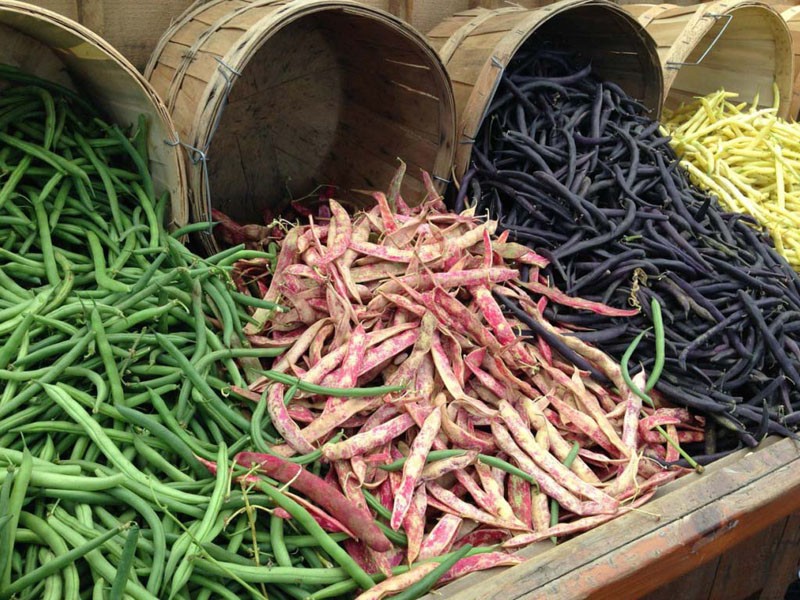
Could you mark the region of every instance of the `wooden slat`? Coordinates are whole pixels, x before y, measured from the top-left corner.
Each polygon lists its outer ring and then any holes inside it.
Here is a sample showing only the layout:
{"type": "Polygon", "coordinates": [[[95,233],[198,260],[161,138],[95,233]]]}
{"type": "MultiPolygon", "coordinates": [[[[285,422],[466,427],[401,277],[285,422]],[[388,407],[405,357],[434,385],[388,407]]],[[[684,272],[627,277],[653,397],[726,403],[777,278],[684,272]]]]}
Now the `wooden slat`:
{"type": "Polygon", "coordinates": [[[662,46],[671,46],[683,31],[686,25],[686,20],[682,18],[678,19],[663,20],[659,19],[653,21],[651,25],[647,28],[648,33],[652,36],[657,45],[662,46]]]}
{"type": "MultiPolygon", "coordinates": [[[[579,50],[584,57],[596,64],[618,62],[620,66],[610,67],[609,72],[626,74],[626,80],[619,83],[644,99],[647,105],[659,112],[662,88],[659,63],[654,46],[632,17],[617,6],[603,0],[563,0],[539,9],[525,11],[512,7],[491,10],[475,9],[472,20],[465,23],[462,14],[451,18],[458,21],[458,28],[443,24],[431,32],[454,85],[458,118],[459,142],[466,142],[477,133],[486,109],[497,87],[499,75],[521,46],[529,39],[553,39],[557,42],[579,50]],[[443,43],[440,31],[450,31],[453,35],[443,43]]],[[[456,148],[455,173],[458,178],[466,169],[471,151],[468,144],[459,143],[456,148]]]]}
{"type": "Polygon", "coordinates": [[[768,561],[768,576],[759,596],[760,600],[770,600],[774,598],[782,598],[790,584],[798,580],[798,568],[800,568],[800,513],[795,513],[787,519],[778,545],[773,554],[768,561]]]}
{"type": "Polygon", "coordinates": [[[744,599],[758,593],[763,587],[770,574],[768,568],[742,568],[746,565],[768,565],[778,546],[786,524],[786,519],[781,519],[775,523],[760,530],[728,550],[721,556],[710,597],[715,598],[744,599]]]}
{"type": "Polygon", "coordinates": [[[702,599],[709,598],[715,580],[717,568],[722,558],[718,557],[672,581],[656,590],[645,595],[639,600],[676,600],[686,598],[693,598],[702,599]]]}
{"type": "MultiPolygon", "coordinates": [[[[393,118],[383,116],[356,102],[348,102],[344,108],[340,124],[340,142],[352,145],[353,149],[380,156],[389,167],[383,172],[391,175],[397,167],[397,159],[400,158],[409,164],[407,171],[410,176],[414,171],[417,175],[421,169],[435,161],[439,143],[422,137],[413,129],[393,126],[392,136],[385,135],[393,122],[393,118]]],[[[347,176],[347,172],[336,175],[347,176]]],[[[355,153],[357,161],[359,153],[355,153]]],[[[385,186],[375,188],[381,190],[385,186]]],[[[382,186],[379,182],[375,185],[382,186]]],[[[354,172],[358,172],[358,166],[354,172]]]]}
{"type": "Polygon", "coordinates": [[[673,7],[657,12],[657,5],[640,5],[625,8],[635,15],[660,46],[658,52],[663,68],[666,106],[672,108],[686,100],[722,89],[740,93],[744,99],[751,99],[758,90],[763,88],[765,78],[770,80],[767,91],[759,96],[764,107],[772,104],[771,81],[777,82],[782,102],[778,114],[785,117],[789,114],[793,80],[791,38],[785,24],[775,11],[760,3],[747,0],[722,0],[683,7],[673,7]],[[690,65],[704,56],[702,67],[690,65]],[[723,36],[712,46],[720,31],[723,36]],[[710,71],[699,71],[703,67],[711,67],[710,71]]]}
{"type": "Polygon", "coordinates": [[[0,2],[0,26],[3,38],[2,62],[15,65],[30,73],[73,87],[72,76],[79,84],[78,89],[92,98],[93,102],[114,122],[125,128],[136,122],[141,115],[147,119],[150,168],[158,195],[167,191],[171,199],[171,219],[177,223],[185,223],[188,215],[188,204],[186,194],[186,176],[180,150],[163,142],[177,137],[174,126],[165,107],[152,88],[128,61],[104,39],[90,30],[59,14],[45,11],[35,5],[18,2],[0,2]]]}

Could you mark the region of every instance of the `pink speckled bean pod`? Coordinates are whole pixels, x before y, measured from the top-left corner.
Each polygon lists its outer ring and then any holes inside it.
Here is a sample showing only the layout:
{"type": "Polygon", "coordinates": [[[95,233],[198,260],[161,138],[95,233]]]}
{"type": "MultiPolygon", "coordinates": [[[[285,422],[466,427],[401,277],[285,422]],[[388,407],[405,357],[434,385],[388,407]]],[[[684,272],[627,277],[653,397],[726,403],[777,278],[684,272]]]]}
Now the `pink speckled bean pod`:
{"type": "Polygon", "coordinates": [[[610,512],[614,512],[618,507],[618,502],[595,487],[580,479],[553,456],[539,447],[530,431],[525,427],[518,413],[507,402],[503,401],[500,404],[500,415],[517,443],[542,469],[546,471],[565,488],[589,500],[596,502],[610,512]]]}
{"type": "Polygon", "coordinates": [[[267,409],[274,427],[292,449],[299,454],[306,454],[317,450],[303,435],[300,429],[290,416],[284,403],[283,394],[285,386],[279,383],[273,383],[269,389],[267,396],[267,409]]]}
{"type": "Polygon", "coordinates": [[[443,459],[432,462],[426,465],[421,474],[420,481],[435,481],[447,473],[454,471],[466,469],[469,466],[474,464],[477,459],[478,452],[471,450],[462,455],[443,459]]]}
{"type": "Polygon", "coordinates": [[[427,418],[412,443],[409,455],[403,468],[403,474],[399,489],[395,498],[394,505],[390,522],[390,527],[396,531],[401,525],[413,497],[413,493],[425,464],[427,455],[441,426],[441,411],[433,410],[427,418]]]}
{"type": "Polygon", "coordinates": [[[407,588],[420,580],[437,567],[438,563],[433,562],[429,563],[420,563],[414,566],[407,572],[389,578],[357,596],[355,600],[380,600],[390,594],[395,594],[407,588]]]}
{"type": "Polygon", "coordinates": [[[413,419],[407,414],[403,414],[368,431],[357,434],[347,440],[323,446],[323,456],[329,460],[341,460],[364,454],[373,449],[384,445],[397,437],[414,425],[413,419]]]}
{"type": "Polygon", "coordinates": [[[436,557],[449,551],[464,519],[451,514],[446,514],[441,517],[434,527],[426,537],[423,542],[418,556],[419,560],[423,560],[436,557]]]}
{"type": "Polygon", "coordinates": [[[491,552],[489,553],[479,554],[461,559],[450,569],[445,574],[439,581],[439,585],[446,583],[469,573],[502,566],[513,566],[521,563],[525,560],[521,557],[501,552],[491,552]]]}
{"type": "Polygon", "coordinates": [[[508,502],[513,512],[521,522],[525,524],[529,527],[533,528],[531,501],[531,485],[526,480],[514,475],[509,475],[507,484],[508,490],[508,502]]]}
{"type": "Polygon", "coordinates": [[[407,551],[407,559],[410,564],[416,561],[421,549],[424,536],[424,531],[426,522],[425,517],[428,503],[426,490],[425,486],[419,486],[415,492],[410,506],[403,520],[403,527],[408,540],[407,551]]]}
{"type": "Polygon", "coordinates": [[[526,530],[527,528],[518,523],[505,521],[488,513],[461,499],[450,490],[446,489],[434,482],[427,482],[426,486],[429,497],[429,505],[433,505],[431,500],[431,496],[447,508],[447,512],[464,518],[469,519],[495,527],[513,530],[526,530]]]}

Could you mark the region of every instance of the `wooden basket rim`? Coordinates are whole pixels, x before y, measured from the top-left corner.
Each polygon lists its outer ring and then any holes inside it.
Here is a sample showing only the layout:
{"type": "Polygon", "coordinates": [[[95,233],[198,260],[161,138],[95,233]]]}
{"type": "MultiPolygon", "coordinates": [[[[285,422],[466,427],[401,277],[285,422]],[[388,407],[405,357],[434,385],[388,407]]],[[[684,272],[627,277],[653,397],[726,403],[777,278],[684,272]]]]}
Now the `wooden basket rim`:
{"type": "MultiPolygon", "coordinates": [[[[92,45],[106,55],[127,74],[131,82],[136,84],[141,91],[171,139],[163,140],[165,145],[173,145],[178,138],[177,130],[165,105],[146,78],[117,50],[106,40],[83,25],[61,14],[36,5],[15,0],[0,0],[0,13],[12,13],[23,17],[47,21],[74,37],[77,42],[92,45]]],[[[186,168],[176,148],[168,152],[171,164],[164,166],[175,174],[174,191],[170,189],[171,197],[171,226],[181,226],[188,222],[189,215],[186,168]]],[[[49,43],[33,34],[24,33],[35,38],[46,45],[49,43]]]]}
{"type": "MultiPolygon", "coordinates": [[[[461,122],[458,134],[461,138],[456,151],[455,173],[460,177],[466,172],[471,152],[470,145],[476,136],[500,82],[502,72],[521,47],[544,23],[557,16],[587,6],[597,7],[617,16],[630,25],[632,34],[641,42],[641,48],[649,53],[653,69],[651,75],[658,80],[659,90],[664,88],[659,60],[652,39],[635,19],[619,5],[609,0],[560,0],[552,4],[540,8],[526,9],[519,7],[496,9],[474,9],[455,14],[452,18],[467,16],[473,17],[451,36],[442,47],[445,52],[447,65],[454,55],[455,48],[449,49],[450,40],[457,39],[459,44],[479,25],[499,15],[519,12],[528,14],[494,46],[494,50],[482,66],[469,98],[460,115],[461,122]],[[471,25],[474,20],[480,21],[477,25],[471,25]]],[[[653,108],[656,118],[661,108],[660,104],[653,108]]]]}
{"type": "Polygon", "coordinates": [[[794,22],[796,19],[800,21],[800,5],[789,8],[781,12],[781,16],[788,22],[794,22]]]}

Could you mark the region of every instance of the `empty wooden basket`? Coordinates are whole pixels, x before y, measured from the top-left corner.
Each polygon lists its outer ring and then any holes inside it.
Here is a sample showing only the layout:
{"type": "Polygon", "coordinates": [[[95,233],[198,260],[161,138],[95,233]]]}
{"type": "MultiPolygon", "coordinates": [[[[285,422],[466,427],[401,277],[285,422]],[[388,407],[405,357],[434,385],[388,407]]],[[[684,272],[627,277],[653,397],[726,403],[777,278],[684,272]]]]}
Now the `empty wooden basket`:
{"type": "MultiPolygon", "coordinates": [[[[449,177],[454,149],[455,111],[451,85],[440,59],[421,34],[388,13],[350,1],[297,0],[293,1],[216,0],[195,3],[167,32],[148,65],[146,74],[168,104],[190,158],[190,190],[194,219],[207,219],[212,206],[242,221],[263,222],[265,210],[278,215],[289,200],[317,194],[321,186],[336,186],[336,197],[356,205],[371,202],[367,192],[386,188],[401,158],[408,166],[401,193],[408,203],[418,203],[425,195],[421,171],[428,170],[441,190],[449,177]]],[[[209,236],[204,242],[210,251],[216,246],[209,236]]]]}
{"type": "Polygon", "coordinates": [[[604,79],[616,82],[629,94],[641,100],[658,115],[662,90],[661,72],[654,44],[636,20],[615,4],[602,0],[563,0],[542,8],[527,10],[517,7],[494,9],[477,9],[461,12],[447,19],[429,33],[429,39],[440,55],[452,80],[458,114],[458,143],[456,151],[455,172],[460,177],[466,170],[471,156],[471,142],[476,136],[499,83],[504,68],[525,43],[550,42],[590,61],[594,72],[604,79]]]}
{"type": "Polygon", "coordinates": [[[742,101],[752,101],[758,94],[761,106],[771,106],[774,102],[773,83],[777,84],[781,100],[779,114],[784,117],[788,116],[792,84],[792,54],[790,33],[781,16],[769,5],[749,0],[726,0],[682,7],[668,4],[654,5],[625,5],[625,9],[631,12],[653,37],[657,45],[664,75],[665,106],[672,109],[698,96],[703,96],[721,89],[738,93],[742,101]]]}

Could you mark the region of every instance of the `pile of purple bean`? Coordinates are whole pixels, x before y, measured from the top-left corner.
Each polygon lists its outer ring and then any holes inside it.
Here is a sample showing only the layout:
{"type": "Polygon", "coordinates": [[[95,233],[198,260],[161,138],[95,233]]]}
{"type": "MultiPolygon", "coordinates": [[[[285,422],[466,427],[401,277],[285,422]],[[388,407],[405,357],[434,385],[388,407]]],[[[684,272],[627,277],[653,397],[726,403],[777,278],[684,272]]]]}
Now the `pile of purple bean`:
{"type": "MultiPolygon", "coordinates": [[[[642,306],[637,318],[612,318],[551,304],[546,315],[619,360],[637,334],[652,327],[650,304],[653,297],[661,304],[666,334],[666,365],[656,388],[667,400],[709,416],[708,443],[694,453],[715,456],[745,445],[753,447],[769,433],[792,437],[800,424],[800,277],[772,247],[771,240],[748,216],[724,212],[714,197],[692,185],[655,121],[617,85],[595,78],[589,66],[577,66],[570,55],[553,50],[533,47],[521,50],[506,70],[474,145],[472,162],[454,202],[457,211],[468,205],[500,222],[498,228],[552,260],[543,274],[557,287],[573,295],[619,307],[642,306]]],[[[648,332],[632,357],[631,373],[654,366],[653,332],[648,332]]]]}

